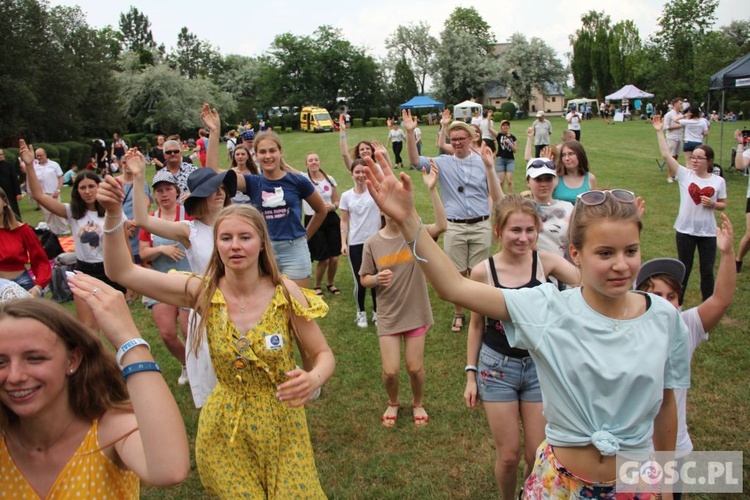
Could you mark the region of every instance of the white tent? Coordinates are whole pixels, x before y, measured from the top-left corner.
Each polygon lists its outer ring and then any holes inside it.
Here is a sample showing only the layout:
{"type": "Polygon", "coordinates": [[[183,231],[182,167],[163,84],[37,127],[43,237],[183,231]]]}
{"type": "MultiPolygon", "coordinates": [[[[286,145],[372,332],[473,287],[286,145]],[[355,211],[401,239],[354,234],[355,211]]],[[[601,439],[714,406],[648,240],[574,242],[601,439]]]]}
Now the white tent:
{"type": "Polygon", "coordinates": [[[644,91],[640,89],[633,85],[626,85],[614,93],[607,96],[606,97],[607,100],[640,99],[647,99],[652,98],[655,96],[652,94],[644,91]]]}
{"type": "Polygon", "coordinates": [[[453,111],[454,119],[458,120],[462,119],[469,120],[472,116],[474,110],[478,110],[481,114],[483,110],[483,106],[481,104],[468,100],[454,106],[453,111]]]}

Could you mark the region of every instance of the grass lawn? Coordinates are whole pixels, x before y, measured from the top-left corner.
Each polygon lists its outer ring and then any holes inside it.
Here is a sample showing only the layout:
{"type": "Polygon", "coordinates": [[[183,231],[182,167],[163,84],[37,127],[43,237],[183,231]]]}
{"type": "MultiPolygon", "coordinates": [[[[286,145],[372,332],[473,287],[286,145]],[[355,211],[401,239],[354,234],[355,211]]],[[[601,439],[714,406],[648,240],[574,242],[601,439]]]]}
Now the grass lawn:
{"type": "MultiPolygon", "coordinates": [[[[450,332],[452,306],[431,296],[436,325],[428,333],[425,357],[427,376],[425,400],[431,423],[417,430],[411,422],[409,379],[401,370],[402,409],[395,429],[384,429],[379,422],[387,401],[380,377],[380,360],[375,328],[359,329],[354,325],[355,309],[352,293],[352,279],[346,258],[341,257],[336,285],[344,292],[341,297],[326,296],[331,312],[319,323],[335,355],[338,365],[320,400],[306,409],[323,490],[332,498],[489,498],[498,496],[493,474],[494,452],[492,439],[483,412],[468,410],[463,401],[466,336],[450,332]]],[[[747,373],[750,368],[750,338],[748,330],[750,314],[745,305],[750,297],[750,269],[739,275],[735,301],[721,324],[711,334],[711,341],[698,350],[693,361],[688,420],[696,450],[739,450],[750,453],[750,410],[747,373]]],[[[647,200],[642,255],[644,261],[656,257],[676,257],[673,224],[678,209],[678,184],[668,184],[656,161],[659,156],[654,129],[645,122],[637,121],[608,126],[598,119],[582,123],[582,136],[599,188],[626,188],[647,200]]],[[[324,170],[338,181],[340,193],[354,185],[339,155],[338,134],[282,134],[286,161],[303,171],[305,152],[318,152],[324,170]]],[[[189,389],[176,384],[180,368],[162,344],[148,312],[139,304],[130,307],[144,337],[148,339],[182,410],[192,443],[196,432],[198,413],[193,407],[189,389]]],[[[735,173],[725,173],[729,196],[727,213],[734,224],[736,242],[744,235],[747,178],[735,173]]],[[[183,485],[166,490],[144,488],[143,498],[205,498],[196,470],[183,485]]],[[[348,130],[350,146],[362,139],[386,141],[386,127],[348,130]]],[[[418,182],[418,205],[427,223],[432,220],[429,201],[415,170],[407,173],[418,182]]],[[[728,167],[734,129],[749,123],[725,124],[723,166],[728,167]]],[[[696,306],[699,300],[697,260],[686,299],[686,307],[696,306]]],[[[422,126],[425,154],[435,154],[436,127],[422,126]]],[[[512,132],[523,142],[529,120],[512,122],[512,132]]],[[[24,219],[34,224],[42,217],[23,200],[24,219]]],[[[713,124],[708,143],[716,149],[719,162],[719,124],[713,124]]],[[[517,169],[516,192],[525,189],[523,177],[525,162],[519,160],[517,169]]],[[[563,119],[551,118],[556,139],[565,127],[563,119]]],[[[750,479],[750,466],[742,471],[746,485],[750,479]]]]}

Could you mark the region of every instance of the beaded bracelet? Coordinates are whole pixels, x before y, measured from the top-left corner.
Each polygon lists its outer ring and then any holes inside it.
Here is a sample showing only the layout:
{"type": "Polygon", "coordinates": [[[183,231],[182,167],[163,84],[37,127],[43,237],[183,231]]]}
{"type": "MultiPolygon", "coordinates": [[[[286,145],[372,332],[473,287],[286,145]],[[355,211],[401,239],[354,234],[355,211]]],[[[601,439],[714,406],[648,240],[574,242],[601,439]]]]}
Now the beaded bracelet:
{"type": "Polygon", "coordinates": [[[114,234],[116,232],[122,228],[125,222],[125,219],[121,219],[119,223],[114,227],[110,229],[104,229],[102,230],[103,234],[108,235],[114,234]]]}
{"type": "Polygon", "coordinates": [[[136,338],[128,341],[121,346],[116,355],[116,360],[117,364],[121,369],[123,368],[121,362],[123,356],[131,349],[137,346],[142,345],[146,346],[151,352],[150,346],[147,341],[142,338],[136,338]]]}
{"type": "Polygon", "coordinates": [[[155,362],[140,362],[129,365],[123,369],[122,376],[123,374],[123,380],[127,383],[127,378],[131,375],[135,373],[143,372],[148,371],[161,372],[159,365],[155,362]]]}
{"type": "Polygon", "coordinates": [[[420,234],[423,228],[423,222],[420,216],[419,219],[419,227],[414,239],[405,242],[407,246],[411,247],[412,252],[416,260],[425,263],[429,261],[421,257],[417,254],[416,247],[417,242],[420,234]]]}

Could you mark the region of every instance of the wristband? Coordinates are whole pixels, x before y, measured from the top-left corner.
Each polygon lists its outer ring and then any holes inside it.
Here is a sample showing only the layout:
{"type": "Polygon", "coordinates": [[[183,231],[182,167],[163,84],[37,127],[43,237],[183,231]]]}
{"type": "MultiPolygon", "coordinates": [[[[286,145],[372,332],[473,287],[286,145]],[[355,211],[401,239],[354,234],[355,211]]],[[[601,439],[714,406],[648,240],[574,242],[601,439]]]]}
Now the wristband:
{"type": "Polygon", "coordinates": [[[376,273],[374,276],[375,284],[379,286],[380,285],[379,280],[379,273],[376,273]]]}
{"type": "Polygon", "coordinates": [[[125,219],[121,219],[119,223],[117,225],[110,229],[104,229],[102,230],[103,234],[108,235],[114,234],[116,232],[122,228],[125,222],[125,219]]]}
{"type": "Polygon", "coordinates": [[[107,213],[105,214],[105,218],[110,219],[122,219],[122,212],[119,213],[114,215],[107,213]]]}
{"type": "Polygon", "coordinates": [[[161,372],[159,365],[155,362],[141,362],[129,365],[123,369],[123,379],[126,383],[128,377],[133,374],[136,373],[148,371],[161,372]]]}
{"type": "Polygon", "coordinates": [[[465,372],[474,371],[472,372],[478,373],[478,369],[477,366],[473,365],[467,365],[465,368],[465,372]]]}
{"type": "Polygon", "coordinates": [[[116,362],[119,367],[123,369],[121,362],[123,356],[131,349],[137,346],[142,345],[146,346],[150,350],[150,346],[147,341],[142,338],[136,338],[128,341],[121,346],[116,355],[116,362]]]}
{"type": "Polygon", "coordinates": [[[342,229],[341,231],[340,229],[340,233],[349,233],[349,230],[342,229]]]}

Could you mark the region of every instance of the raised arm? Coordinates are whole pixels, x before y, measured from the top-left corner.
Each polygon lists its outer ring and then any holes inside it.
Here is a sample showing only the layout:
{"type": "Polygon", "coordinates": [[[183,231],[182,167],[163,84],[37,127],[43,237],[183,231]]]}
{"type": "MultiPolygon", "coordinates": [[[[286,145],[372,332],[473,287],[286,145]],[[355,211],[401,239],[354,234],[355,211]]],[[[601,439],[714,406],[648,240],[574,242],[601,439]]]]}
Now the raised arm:
{"type": "Polygon", "coordinates": [[[430,172],[428,173],[426,169],[422,169],[422,178],[427,188],[433,208],[435,216],[435,221],[426,227],[427,231],[434,240],[447,230],[447,215],[439,193],[437,188],[437,184],[439,179],[439,168],[433,159],[430,159],[430,172]]]}
{"type": "Polygon", "coordinates": [[[133,175],[133,206],[134,218],[136,225],[153,234],[182,243],[185,248],[190,248],[190,228],[182,222],[169,221],[148,215],[150,201],[145,192],[145,160],[142,154],[135,149],[130,149],[126,154],[125,159],[133,175]]]}
{"type": "Polygon", "coordinates": [[[344,114],[339,114],[339,127],[340,151],[347,170],[351,168],[352,161],[353,161],[349,154],[346,135],[346,120],[344,114]]]}
{"type": "Polygon", "coordinates": [[[733,301],[737,280],[737,274],[735,264],[735,255],[733,245],[733,229],[730,221],[726,214],[721,214],[722,224],[716,229],[717,239],[717,246],[721,255],[713,295],[697,307],[704,331],[708,332],[718,325],[720,320],[733,301]]]}
{"type": "Polygon", "coordinates": [[[581,275],[578,268],[560,255],[555,253],[540,251],[538,255],[542,262],[544,269],[548,276],[552,276],[561,282],[572,287],[580,286],[581,275]]]}
{"type": "Polygon", "coordinates": [[[385,164],[390,166],[390,157],[387,148],[383,144],[378,141],[372,141],[371,144],[373,152],[373,156],[376,152],[380,152],[384,160],[385,164]]]}
{"type": "MultiPolygon", "coordinates": [[[[186,479],[190,471],[190,457],[188,440],[182,416],[173,396],[161,373],[153,371],[144,371],[127,376],[126,383],[134,413],[110,410],[101,418],[100,435],[115,436],[114,448],[122,463],[148,484],[164,487],[178,484],[186,479]],[[117,439],[126,434],[125,439],[117,439]],[[135,427],[136,431],[128,434],[135,427]]],[[[77,274],[68,280],[74,295],[88,304],[105,336],[116,350],[128,341],[141,338],[122,294],[103,282],[85,274],[77,274]]],[[[122,358],[122,366],[155,361],[148,348],[139,347],[128,350],[122,358]]]]}
{"type": "Polygon", "coordinates": [[[505,196],[497,176],[494,169],[494,160],[495,156],[491,149],[485,144],[482,148],[482,152],[476,151],[480,155],[485,166],[485,174],[490,196],[495,203],[502,200],[505,196]]]}
{"type": "Polygon", "coordinates": [[[106,215],[103,231],[104,235],[103,250],[105,271],[108,277],[123,286],[165,303],[177,306],[193,307],[203,287],[201,281],[188,275],[176,273],[163,273],[133,264],[130,254],[130,248],[122,233],[122,226],[119,222],[122,217],[122,201],[124,194],[121,184],[109,175],[100,185],[96,199],[105,207],[106,215]]]}
{"type": "Polygon", "coordinates": [[[531,140],[534,136],[534,130],[533,126],[527,128],[526,133],[526,143],[524,153],[524,158],[527,162],[529,160],[533,157],[532,150],[532,140],[531,140]]]}
{"type": "Polygon", "coordinates": [[[419,217],[414,208],[413,187],[410,177],[404,172],[400,172],[400,180],[395,177],[389,167],[383,168],[383,172],[378,172],[372,159],[366,159],[368,164],[367,173],[367,186],[371,195],[382,211],[393,219],[398,224],[402,234],[412,249],[425,275],[442,299],[491,317],[506,321],[510,319],[502,293],[499,289],[474,282],[461,276],[448,258],[433,239],[423,230],[419,217]]]}
{"type": "Polygon", "coordinates": [[[660,116],[656,115],[652,119],[653,126],[656,131],[660,153],[665,161],[668,168],[669,175],[672,177],[676,176],[680,165],[671,155],[666,139],[663,133],[664,125],[660,116]]]}
{"type": "Polygon", "coordinates": [[[414,130],[417,124],[413,121],[410,110],[404,109],[402,112],[402,119],[406,133],[407,151],[410,164],[415,167],[420,164],[420,156],[418,152],[416,141],[414,134],[414,130]]]}
{"type": "MultiPolygon", "coordinates": [[[[204,103],[201,112],[201,119],[210,133],[206,161],[207,165],[203,166],[213,169],[216,173],[221,173],[225,171],[220,168],[219,163],[219,139],[221,127],[220,117],[216,108],[210,108],[209,103],[204,103]]],[[[246,187],[244,175],[237,175],[237,191],[246,193],[246,187]]]]}
{"type": "Polygon", "coordinates": [[[19,155],[25,166],[25,170],[27,178],[27,187],[30,191],[31,195],[38,204],[58,216],[63,218],[67,218],[67,213],[65,205],[57,199],[45,193],[37,176],[34,165],[34,159],[33,146],[27,145],[23,139],[19,139],[19,155]]]}
{"type": "Polygon", "coordinates": [[[449,155],[453,155],[454,151],[451,144],[445,142],[446,135],[446,131],[448,126],[451,122],[451,114],[449,110],[445,109],[442,113],[441,118],[439,124],[439,133],[436,142],[436,146],[439,148],[440,152],[449,155]]]}

